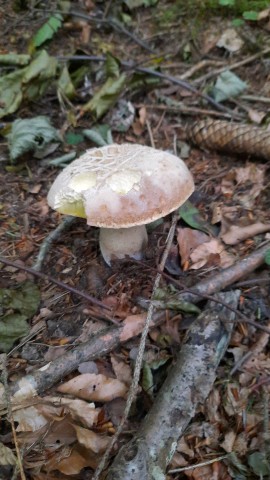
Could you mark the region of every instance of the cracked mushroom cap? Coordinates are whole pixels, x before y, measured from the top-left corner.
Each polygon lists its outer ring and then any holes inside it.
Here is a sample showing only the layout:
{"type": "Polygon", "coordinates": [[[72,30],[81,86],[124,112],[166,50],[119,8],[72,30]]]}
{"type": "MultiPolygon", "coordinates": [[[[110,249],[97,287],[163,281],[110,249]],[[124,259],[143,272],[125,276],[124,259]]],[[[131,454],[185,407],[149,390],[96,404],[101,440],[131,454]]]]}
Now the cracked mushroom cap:
{"type": "Polygon", "coordinates": [[[99,148],[89,149],[79,158],[74,161],[64,169],[55,180],[48,194],[48,202],[51,207],[61,213],[86,218],[88,225],[107,228],[125,228],[149,223],[168,214],[176,209],[184,203],[194,190],[194,185],[192,176],[185,164],[181,159],[169,153],[149,147],[133,144],[118,145],[114,144],[99,148]]]}

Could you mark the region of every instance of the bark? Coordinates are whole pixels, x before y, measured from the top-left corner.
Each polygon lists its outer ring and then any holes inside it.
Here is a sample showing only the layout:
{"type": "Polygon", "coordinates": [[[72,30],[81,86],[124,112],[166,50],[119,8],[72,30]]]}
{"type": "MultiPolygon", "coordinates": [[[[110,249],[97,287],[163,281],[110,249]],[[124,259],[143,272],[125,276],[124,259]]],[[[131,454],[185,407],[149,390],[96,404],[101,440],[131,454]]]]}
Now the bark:
{"type": "MultiPolygon", "coordinates": [[[[195,414],[197,406],[205,401],[215,380],[217,368],[226,350],[231,336],[232,323],[227,322],[235,319],[235,313],[213,302],[208,302],[206,309],[192,325],[177,359],[162,387],[150,411],[144,420],[138,432],[130,443],[124,446],[116,457],[109,471],[108,480],[165,480],[165,471],[175,451],[179,437],[183,434],[188,424],[195,414]]],[[[234,291],[220,294],[217,296],[235,308],[237,307],[240,291],[234,291]]]]}

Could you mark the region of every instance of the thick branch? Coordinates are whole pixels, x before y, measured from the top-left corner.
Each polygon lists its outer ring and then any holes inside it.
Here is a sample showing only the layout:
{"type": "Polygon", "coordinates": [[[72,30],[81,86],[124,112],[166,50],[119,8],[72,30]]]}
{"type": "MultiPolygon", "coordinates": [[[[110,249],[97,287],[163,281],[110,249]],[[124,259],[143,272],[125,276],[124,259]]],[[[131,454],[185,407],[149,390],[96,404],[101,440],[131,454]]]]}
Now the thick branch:
{"type": "MultiPolygon", "coordinates": [[[[178,438],[182,435],[188,424],[195,414],[197,406],[205,401],[211,389],[216,377],[216,371],[220,361],[226,351],[229,342],[232,329],[232,322],[236,315],[227,309],[212,302],[208,302],[207,308],[192,325],[174,367],[173,366],[156,399],[152,408],[144,420],[140,429],[131,442],[123,447],[115,459],[108,476],[108,480],[146,480],[165,479],[165,470],[172,457],[177,445],[178,438]]],[[[237,307],[240,291],[218,294],[223,301],[237,307]]]]}

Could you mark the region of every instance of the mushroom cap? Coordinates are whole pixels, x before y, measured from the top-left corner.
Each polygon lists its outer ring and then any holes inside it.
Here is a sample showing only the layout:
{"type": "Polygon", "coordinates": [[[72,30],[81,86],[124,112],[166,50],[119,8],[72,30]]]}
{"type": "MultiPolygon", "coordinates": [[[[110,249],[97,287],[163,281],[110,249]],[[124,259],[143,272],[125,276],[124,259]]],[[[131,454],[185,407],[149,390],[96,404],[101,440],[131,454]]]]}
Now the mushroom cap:
{"type": "Polygon", "coordinates": [[[86,218],[89,225],[107,228],[125,228],[149,223],[170,213],[182,205],[194,190],[194,182],[191,174],[183,161],[177,157],[169,153],[149,147],[133,144],[118,145],[114,144],[98,148],[89,149],[84,154],[62,170],[54,182],[48,194],[48,202],[51,207],[61,213],[86,218]]]}

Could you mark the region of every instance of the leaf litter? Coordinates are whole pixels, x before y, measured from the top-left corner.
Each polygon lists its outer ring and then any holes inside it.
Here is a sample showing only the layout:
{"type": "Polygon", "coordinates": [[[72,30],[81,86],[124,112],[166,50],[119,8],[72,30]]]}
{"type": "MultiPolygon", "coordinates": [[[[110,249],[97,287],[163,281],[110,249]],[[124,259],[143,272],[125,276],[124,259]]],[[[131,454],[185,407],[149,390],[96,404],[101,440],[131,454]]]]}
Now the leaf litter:
{"type": "MultiPolygon", "coordinates": [[[[117,57],[150,62],[154,70],[166,66],[171,75],[185,73],[191,66],[200,67],[191,41],[181,51],[184,66],[172,67],[163,56],[172,40],[161,9],[157,17],[158,27],[147,19],[147,14],[155,12],[163,2],[140,2],[143,8],[140,12],[142,24],[150,38],[158,33],[164,41],[164,52],[155,61],[129,39],[111,31],[110,42],[105,33],[91,24],[91,38],[95,55],[106,55],[105,63],[82,68],[72,60],[63,67],[58,57],[82,53],[80,41],[89,38],[90,30],[76,34],[74,21],[69,31],[72,47],[63,42],[66,25],[61,21],[50,27],[50,15],[31,31],[30,46],[34,41],[36,52],[23,57],[27,50],[14,39],[14,50],[6,41],[6,64],[14,66],[1,76],[1,116],[13,123],[6,129],[14,128],[17,116],[34,122],[21,137],[34,136],[40,115],[56,126],[54,132],[67,133],[67,141],[58,144],[62,154],[78,153],[102,142],[114,142],[138,142],[173,151],[188,119],[183,107],[201,107],[196,96],[178,88],[167,92],[166,104],[159,80],[142,73],[124,72],[117,57]],[[91,132],[86,139],[85,131],[91,132]]],[[[136,302],[137,296],[150,297],[153,284],[153,273],[142,266],[128,264],[116,266],[95,284],[94,294],[113,306],[117,322],[126,324],[121,338],[128,341],[125,345],[87,366],[78,365],[80,371],[69,375],[46,397],[33,397],[31,405],[15,407],[13,412],[18,442],[23,451],[32,445],[23,458],[27,478],[35,480],[48,478],[83,478],[95,469],[123,413],[137,351],[138,324],[144,324],[145,313],[136,302]]],[[[181,210],[175,247],[179,247],[180,259],[176,249],[170,268],[190,286],[213,270],[225,268],[250,252],[266,239],[269,223],[268,165],[252,159],[218,155],[191,147],[185,159],[193,172],[198,186],[204,186],[181,210]]],[[[269,474],[264,462],[264,396],[268,392],[269,354],[266,339],[250,359],[244,358],[259,339],[254,327],[237,324],[227,353],[220,365],[217,380],[205,404],[199,407],[197,415],[180,440],[170,468],[194,466],[202,460],[232,453],[226,460],[180,472],[181,478],[207,479],[258,478],[269,474]],[[231,378],[228,373],[241,359],[245,360],[231,378]]],[[[62,352],[72,348],[75,342],[87,341],[100,328],[109,328],[102,312],[78,301],[73,294],[59,290],[47,282],[29,290],[33,303],[31,310],[24,311],[29,295],[18,282],[22,273],[1,266],[2,317],[11,320],[24,315],[24,332],[11,333],[2,350],[8,351],[15,341],[17,349],[9,358],[8,368],[11,384],[18,378],[44,365],[44,355],[37,345],[42,342],[46,350],[45,361],[51,362],[62,352]],[[26,358],[19,342],[32,326],[33,334],[31,356],[26,358]],[[44,323],[51,333],[34,330],[40,319],[39,306],[46,312],[44,323]],[[78,336],[70,335],[63,324],[77,328],[78,336]],[[37,302],[36,292],[41,289],[41,303],[37,302]]],[[[14,158],[21,171],[1,169],[1,250],[6,256],[31,266],[43,238],[59,223],[59,215],[49,211],[46,201],[48,186],[56,175],[54,168],[31,158],[25,141],[14,158]],[[21,164],[21,154],[27,163],[21,164]]],[[[176,292],[168,288],[164,279],[159,303],[165,310],[166,322],[151,331],[145,355],[145,365],[133,417],[126,422],[127,430],[136,430],[142,414],[147,412],[166,373],[183,339],[181,326],[205,306],[179,305],[176,292]],[[167,313],[171,310],[176,314],[173,321],[167,313]]],[[[245,58],[246,36],[228,35],[228,23],[224,21],[218,31],[199,45],[226,68],[207,84],[208,91],[218,86],[217,102],[240,102],[249,113],[249,121],[264,124],[268,113],[263,102],[256,105],[257,115],[251,113],[255,105],[244,100],[251,90],[266,92],[268,87],[260,61],[239,69],[232,74],[229,64],[245,58]]],[[[78,221],[74,229],[57,241],[53,250],[48,252],[44,266],[45,271],[83,289],[87,284],[87,269],[91,261],[98,259],[96,232],[78,221]]],[[[243,287],[240,309],[254,320],[265,321],[269,307],[267,286],[255,285],[268,272],[263,268],[246,280],[254,280],[254,285],[243,287]]],[[[155,268],[168,224],[166,220],[152,229],[147,260],[155,268]]],[[[4,465],[16,465],[15,451],[3,436],[2,441],[4,465]]],[[[130,17],[133,26],[137,24],[133,12],[138,12],[136,2],[127,2],[127,10],[120,11],[120,18],[130,17]]],[[[5,166],[13,158],[1,144],[5,166]]],[[[181,34],[178,45],[186,32],[177,22],[179,33],[170,28],[174,36],[181,34]]],[[[212,73],[208,68],[192,77],[196,81],[201,73],[212,73]]],[[[93,1],[89,12],[96,12],[93,1]]],[[[17,26],[23,34],[24,23],[17,26]]],[[[199,36],[204,39],[205,25],[199,36]]],[[[48,155],[60,157],[59,151],[48,155]]],[[[7,432],[9,423],[3,420],[7,432]]],[[[154,44],[160,54],[158,41],[154,44]]],[[[53,136],[48,142],[59,140],[53,136]]],[[[40,134],[46,133],[46,124],[40,134]]],[[[168,478],[176,478],[168,472],[168,478]]]]}

